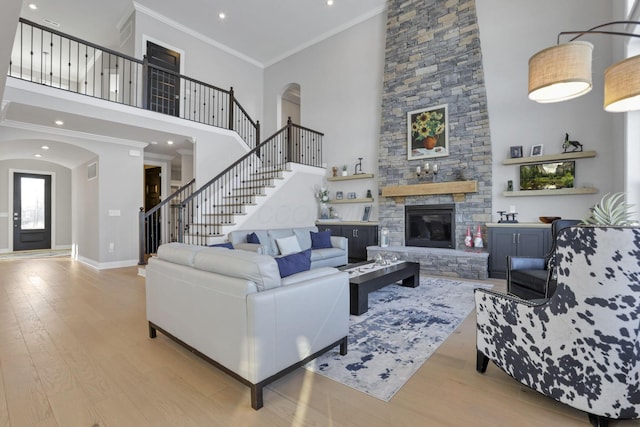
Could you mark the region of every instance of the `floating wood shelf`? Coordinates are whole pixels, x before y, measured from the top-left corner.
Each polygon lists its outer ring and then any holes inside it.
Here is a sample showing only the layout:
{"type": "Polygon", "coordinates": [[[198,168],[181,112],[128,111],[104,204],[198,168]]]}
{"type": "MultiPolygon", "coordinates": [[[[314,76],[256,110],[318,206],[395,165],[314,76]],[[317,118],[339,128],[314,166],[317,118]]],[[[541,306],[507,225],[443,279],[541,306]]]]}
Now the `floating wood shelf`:
{"type": "Polygon", "coordinates": [[[597,154],[596,151],[584,151],[582,152],[573,152],[552,154],[546,155],[515,158],[506,159],[501,162],[505,165],[522,164],[535,163],[539,163],[553,161],[562,161],[574,159],[596,157],[597,154]]]}
{"type": "Polygon", "coordinates": [[[453,194],[455,202],[463,201],[466,193],[474,193],[478,191],[478,182],[474,180],[472,181],[457,181],[408,185],[390,186],[382,187],[382,197],[398,197],[426,195],[453,194]]]}
{"type": "Polygon", "coordinates": [[[555,189],[534,190],[512,191],[504,191],[503,194],[504,197],[512,197],[535,196],[548,196],[571,195],[575,195],[594,194],[600,191],[596,188],[592,187],[585,187],[583,188],[577,188],[555,189]]]}
{"type": "Polygon", "coordinates": [[[337,204],[356,203],[373,203],[375,199],[371,198],[358,198],[356,199],[333,199],[326,203],[331,204],[337,204]]]}
{"type": "Polygon", "coordinates": [[[344,181],[349,180],[364,179],[373,178],[375,174],[371,174],[363,173],[361,174],[350,175],[344,176],[329,177],[328,176],[327,181],[344,181]]]}

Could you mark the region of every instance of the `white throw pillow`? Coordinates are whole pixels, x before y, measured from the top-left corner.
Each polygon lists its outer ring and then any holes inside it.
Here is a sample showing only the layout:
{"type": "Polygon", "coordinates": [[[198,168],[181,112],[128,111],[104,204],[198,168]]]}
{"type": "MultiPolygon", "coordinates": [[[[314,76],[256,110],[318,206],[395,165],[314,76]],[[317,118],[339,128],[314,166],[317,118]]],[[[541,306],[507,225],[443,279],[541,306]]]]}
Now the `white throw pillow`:
{"type": "Polygon", "coordinates": [[[299,244],[298,240],[296,236],[292,236],[284,238],[276,239],[276,242],[281,255],[286,255],[301,252],[301,248],[299,244]]]}

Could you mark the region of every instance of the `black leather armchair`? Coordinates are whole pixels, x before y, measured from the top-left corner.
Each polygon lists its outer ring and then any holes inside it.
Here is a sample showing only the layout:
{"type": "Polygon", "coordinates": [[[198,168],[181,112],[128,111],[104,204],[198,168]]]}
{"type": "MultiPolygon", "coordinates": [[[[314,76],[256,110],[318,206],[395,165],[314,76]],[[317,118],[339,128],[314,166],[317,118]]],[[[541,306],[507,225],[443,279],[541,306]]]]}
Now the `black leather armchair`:
{"type": "Polygon", "coordinates": [[[551,226],[552,240],[552,245],[550,249],[542,258],[510,256],[507,257],[507,292],[524,299],[532,299],[547,298],[555,292],[556,285],[556,281],[554,277],[555,263],[554,255],[556,248],[556,240],[559,230],[581,223],[581,220],[567,219],[554,220],[551,226]]]}

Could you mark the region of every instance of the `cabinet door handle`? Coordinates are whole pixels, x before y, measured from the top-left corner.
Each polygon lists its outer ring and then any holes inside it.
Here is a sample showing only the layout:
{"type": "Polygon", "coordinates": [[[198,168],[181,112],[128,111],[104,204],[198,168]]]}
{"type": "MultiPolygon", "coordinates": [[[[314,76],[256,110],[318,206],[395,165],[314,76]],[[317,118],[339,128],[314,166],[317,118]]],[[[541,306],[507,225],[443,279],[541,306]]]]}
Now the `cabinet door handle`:
{"type": "Polygon", "coordinates": [[[512,236],[512,244],[514,244],[515,246],[516,242],[516,233],[513,233],[512,236]]]}
{"type": "Polygon", "coordinates": [[[519,246],[520,240],[520,233],[518,233],[517,236],[517,242],[519,246]]]}

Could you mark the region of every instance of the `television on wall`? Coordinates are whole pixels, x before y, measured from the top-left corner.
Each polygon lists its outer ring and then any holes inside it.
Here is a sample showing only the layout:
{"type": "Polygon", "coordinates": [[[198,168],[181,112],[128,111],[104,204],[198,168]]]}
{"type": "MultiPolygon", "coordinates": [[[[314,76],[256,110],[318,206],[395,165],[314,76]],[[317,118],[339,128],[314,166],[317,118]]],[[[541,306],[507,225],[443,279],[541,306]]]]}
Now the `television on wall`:
{"type": "Polygon", "coordinates": [[[574,188],[575,172],[575,161],[566,161],[562,162],[552,162],[522,165],[520,167],[520,190],[534,190],[551,189],[574,188]]]}

